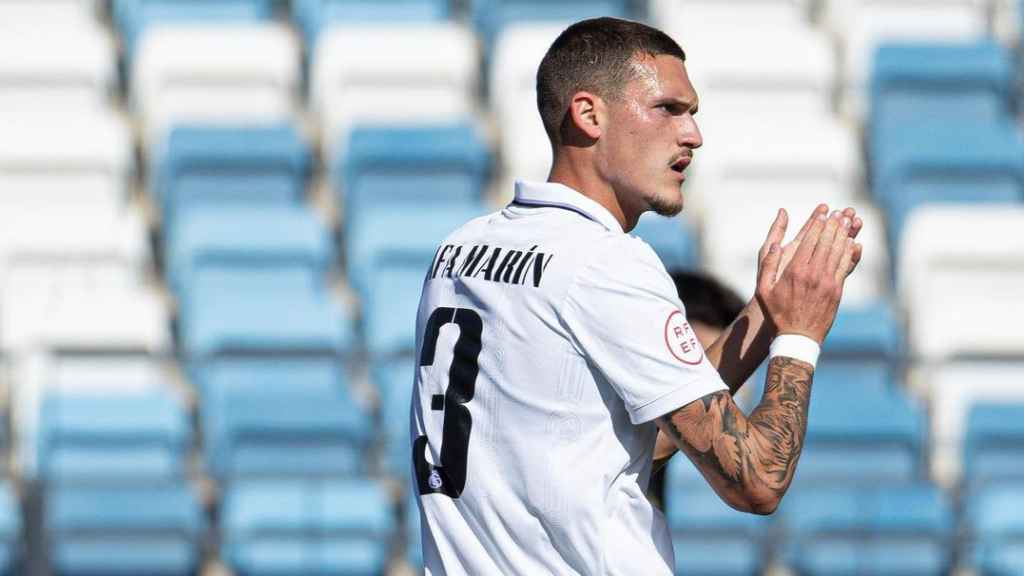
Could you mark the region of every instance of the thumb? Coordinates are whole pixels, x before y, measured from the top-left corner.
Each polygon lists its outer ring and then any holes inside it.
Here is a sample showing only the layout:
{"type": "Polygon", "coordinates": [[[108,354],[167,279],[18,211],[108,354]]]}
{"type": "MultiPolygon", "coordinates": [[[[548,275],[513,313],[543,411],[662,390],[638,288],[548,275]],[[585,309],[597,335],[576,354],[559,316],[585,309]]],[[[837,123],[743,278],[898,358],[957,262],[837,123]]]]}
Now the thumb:
{"type": "Polygon", "coordinates": [[[781,250],[780,245],[776,242],[772,242],[768,247],[767,253],[765,254],[760,263],[759,269],[758,286],[759,290],[770,290],[775,284],[781,260],[781,250]]]}

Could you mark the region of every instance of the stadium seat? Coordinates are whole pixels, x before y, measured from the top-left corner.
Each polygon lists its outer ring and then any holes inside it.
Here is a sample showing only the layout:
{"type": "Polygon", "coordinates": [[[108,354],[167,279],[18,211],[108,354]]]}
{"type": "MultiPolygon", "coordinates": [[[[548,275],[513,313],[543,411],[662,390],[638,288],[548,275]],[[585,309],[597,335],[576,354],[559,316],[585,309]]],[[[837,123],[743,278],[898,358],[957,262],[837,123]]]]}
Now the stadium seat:
{"type": "Polygon", "coordinates": [[[923,484],[823,488],[791,490],[780,509],[787,531],[786,563],[801,574],[837,576],[868,574],[933,575],[950,570],[954,522],[952,508],[947,498],[934,486],[923,484]]]}
{"type": "Polygon", "coordinates": [[[1024,160],[1024,147],[1016,128],[1010,123],[985,125],[981,124],[891,124],[878,128],[873,152],[874,194],[886,212],[890,239],[893,243],[899,242],[907,218],[920,205],[930,203],[1012,203],[1024,200],[1024,160]],[[948,142],[957,142],[954,150],[948,142]]]}
{"type": "Polygon", "coordinates": [[[862,306],[845,308],[838,314],[824,343],[822,352],[825,358],[832,360],[856,359],[862,361],[880,360],[891,361],[901,357],[905,350],[903,339],[904,334],[897,312],[888,300],[882,300],[877,302],[867,303],[862,306]]]}
{"type": "Polygon", "coordinates": [[[1024,573],[1024,523],[1019,512],[1024,506],[1024,492],[1019,484],[1003,484],[972,491],[966,499],[965,514],[967,536],[966,541],[967,545],[963,548],[962,557],[966,565],[980,574],[997,576],[1024,573]]]}
{"type": "Polygon", "coordinates": [[[724,28],[755,25],[776,28],[791,28],[809,25],[813,0],[729,0],[725,2],[718,0],[687,0],[683,3],[676,0],[649,0],[649,13],[651,21],[661,29],[685,35],[690,32],[700,33],[704,30],[719,32],[724,28]]]}
{"type": "Polygon", "coordinates": [[[204,24],[211,26],[218,26],[249,23],[269,20],[272,16],[273,0],[112,0],[112,15],[114,23],[125,39],[126,53],[126,61],[130,64],[134,58],[137,45],[145,30],[154,25],[204,24]]]}
{"type": "Polygon", "coordinates": [[[543,0],[470,0],[471,17],[484,41],[485,45],[490,45],[506,26],[518,22],[560,22],[567,25],[575,21],[602,16],[625,18],[631,15],[631,2],[627,0],[563,0],[559,2],[551,2],[543,0]]]}
{"type": "Polygon", "coordinates": [[[47,489],[43,520],[49,546],[49,555],[52,573],[59,576],[92,576],[98,574],[148,574],[166,576],[189,576],[199,569],[201,539],[204,535],[205,527],[200,507],[191,489],[183,483],[168,484],[116,484],[101,486],[60,486],[47,489]]]}
{"type": "Polygon", "coordinates": [[[450,18],[452,12],[449,0],[392,0],[385,2],[370,0],[294,0],[292,10],[293,18],[302,30],[309,45],[315,45],[318,34],[325,28],[335,24],[348,24],[391,23],[405,22],[412,23],[431,21],[442,21],[450,18]]]}
{"type": "Polygon", "coordinates": [[[85,352],[61,351],[48,357],[46,369],[47,390],[57,394],[73,394],[85,392],[97,392],[105,394],[128,394],[148,392],[155,388],[161,388],[168,385],[164,369],[166,360],[149,354],[127,353],[116,353],[98,355],[85,352]]]}
{"type": "Polygon", "coordinates": [[[422,538],[420,516],[419,509],[416,501],[414,495],[410,494],[406,506],[405,524],[406,538],[406,560],[414,570],[418,571],[422,569],[423,563],[422,538]]]}
{"type": "MultiPolygon", "coordinates": [[[[702,24],[684,26],[684,30],[671,32],[686,52],[688,73],[701,99],[701,109],[717,111],[716,117],[727,117],[733,114],[760,115],[765,110],[773,110],[773,115],[787,118],[810,115],[828,115],[832,113],[837,71],[829,38],[823,31],[804,25],[772,27],[763,24],[747,25],[706,26],[702,24]],[[770,46],[773,57],[766,60],[755,56],[770,46]]],[[[681,16],[682,21],[701,22],[681,16]]]]}
{"type": "MultiPolygon", "coordinates": [[[[753,199],[758,202],[774,202],[777,206],[824,202],[834,206],[849,206],[858,194],[863,177],[859,145],[855,132],[834,117],[814,114],[772,116],[729,113],[727,109],[716,110],[713,104],[703,105],[696,119],[702,129],[705,145],[695,153],[695,162],[687,171],[688,180],[683,187],[687,213],[700,215],[712,204],[732,207],[753,199]]],[[[872,222],[878,228],[881,222],[872,222]]]]}
{"type": "Polygon", "coordinates": [[[972,405],[969,412],[964,451],[964,462],[965,480],[971,485],[996,481],[1019,481],[1024,479],[1024,402],[1011,403],[1007,400],[1002,403],[977,403],[972,405]]]}
{"type": "Polygon", "coordinates": [[[0,574],[13,576],[17,573],[16,569],[22,559],[22,515],[16,494],[10,482],[5,480],[0,483],[0,574]]]}
{"type": "Polygon", "coordinates": [[[144,138],[146,144],[158,143],[166,130],[175,124],[276,125],[291,119],[295,111],[300,79],[300,54],[297,38],[283,25],[268,23],[250,23],[227,26],[181,25],[155,27],[140,38],[131,73],[131,100],[145,127],[144,138]]]}
{"type": "Polygon", "coordinates": [[[299,203],[304,197],[311,161],[307,144],[297,130],[289,124],[270,126],[176,126],[149,156],[150,188],[161,208],[162,224],[165,243],[171,240],[175,217],[181,211],[195,207],[265,204],[282,205],[299,203]]]}
{"type": "Polygon", "coordinates": [[[384,207],[365,211],[352,225],[348,240],[349,254],[347,261],[350,282],[362,300],[364,341],[371,354],[378,355],[411,351],[415,343],[415,318],[424,277],[442,240],[463,224],[482,213],[481,206],[473,204],[456,206],[428,205],[402,210],[384,207]]]}
{"type": "Polygon", "coordinates": [[[475,113],[478,76],[477,47],[472,32],[459,23],[446,22],[335,25],[325,30],[312,48],[309,96],[311,109],[319,115],[325,159],[329,161],[338,159],[348,141],[348,133],[354,125],[437,125],[465,121],[475,113]]]}
{"type": "MultiPolygon", "coordinates": [[[[964,441],[968,424],[968,416],[971,406],[977,403],[988,404],[1006,403],[1013,404],[1024,404],[1024,388],[1020,387],[1024,379],[1024,363],[1017,361],[998,361],[980,359],[937,363],[918,367],[922,395],[930,397],[931,407],[931,456],[932,476],[944,485],[952,486],[971,472],[963,466],[964,441]]],[[[1010,421],[1007,426],[1016,424],[1010,421]]]]}
{"type": "Polygon", "coordinates": [[[957,110],[958,123],[983,123],[1009,121],[1013,64],[1006,50],[991,40],[969,43],[887,43],[880,46],[874,58],[871,79],[871,126],[878,127],[890,122],[925,121],[945,124],[948,120],[949,109],[957,110]]]}
{"type": "Polygon", "coordinates": [[[243,394],[232,394],[219,406],[223,423],[222,453],[211,466],[224,480],[254,477],[297,477],[355,475],[365,472],[364,453],[372,431],[371,422],[349,396],[340,394],[341,387],[336,386],[331,390],[318,392],[293,390],[250,390],[243,394]]]}
{"type": "Polygon", "coordinates": [[[489,174],[489,153],[475,127],[469,123],[441,126],[421,127],[359,128],[353,131],[346,152],[335,161],[339,169],[336,176],[344,211],[345,229],[368,209],[382,207],[458,204],[473,205],[479,202],[489,174]]]}
{"type": "Polygon", "coordinates": [[[371,368],[371,378],[375,386],[379,400],[380,429],[384,440],[384,468],[392,476],[404,481],[411,473],[411,455],[412,451],[409,429],[409,415],[412,398],[413,384],[417,369],[415,360],[411,354],[388,361],[375,363],[371,368]]]}
{"type": "Polygon", "coordinates": [[[132,172],[131,140],[126,123],[112,112],[92,111],[69,114],[44,110],[35,113],[8,111],[0,115],[0,204],[5,212],[20,207],[37,210],[57,207],[92,208],[107,208],[112,211],[124,204],[127,197],[127,185],[132,172]]]}
{"type": "MultiPolygon", "coordinates": [[[[910,353],[920,359],[935,361],[958,356],[1018,357],[1024,346],[1024,335],[1017,327],[1024,319],[1024,309],[1019,304],[1020,287],[1024,285],[1024,236],[1020,233],[1024,220],[1024,207],[1019,204],[960,205],[945,204],[918,208],[909,218],[901,244],[898,279],[899,296],[908,316],[910,353]],[[950,230],[961,232],[950,236],[950,230]]],[[[961,151],[960,157],[969,155],[966,149],[961,151]]]]}
{"type": "Polygon", "coordinates": [[[37,0],[1,0],[0,5],[0,21],[5,27],[46,25],[75,26],[94,23],[102,0],[48,0],[44,3],[37,0]]]}
{"type": "Polygon", "coordinates": [[[237,274],[239,287],[244,286],[249,271],[258,276],[269,273],[308,275],[307,285],[322,290],[326,288],[328,270],[334,260],[334,248],[325,225],[309,208],[299,205],[287,205],[262,207],[243,204],[233,208],[194,209],[182,217],[172,244],[168,248],[167,282],[176,293],[187,297],[188,289],[200,282],[196,277],[213,270],[237,274]]]}
{"type": "MultiPolygon", "coordinates": [[[[766,197],[752,196],[743,200],[743,210],[735,210],[738,200],[715,196],[707,197],[703,224],[704,234],[703,238],[704,260],[710,271],[739,292],[742,298],[752,297],[756,282],[757,254],[780,207],[785,207],[789,215],[787,241],[795,235],[817,205],[817,202],[790,203],[766,197]]],[[[847,202],[837,201],[829,204],[832,209],[852,205],[866,224],[857,240],[864,245],[864,257],[855,274],[850,276],[845,286],[841,307],[856,309],[882,300],[890,292],[888,251],[880,213],[871,206],[862,202],[847,202]]]]}
{"type": "MultiPolygon", "coordinates": [[[[16,20],[16,15],[5,16],[5,2],[0,2],[0,109],[6,113],[68,111],[94,112],[108,105],[116,80],[116,57],[113,42],[98,23],[83,18],[79,21],[59,17],[52,20],[16,20]]],[[[45,5],[51,2],[36,2],[45,5]]]]}
{"type": "Polygon", "coordinates": [[[121,481],[129,479],[141,481],[169,481],[186,477],[187,451],[191,443],[191,431],[183,408],[178,400],[166,389],[152,389],[147,392],[128,394],[104,395],[88,392],[47,394],[42,407],[40,449],[41,476],[44,481],[57,484],[90,481],[121,481]]]}
{"type": "Polygon", "coordinates": [[[866,111],[867,89],[870,64],[878,44],[888,41],[956,41],[978,39],[988,34],[988,2],[984,0],[938,0],[934,2],[922,3],[915,0],[828,0],[824,3],[823,19],[827,27],[841,38],[843,85],[842,109],[848,114],[860,118],[866,111]]]}
{"type": "Polygon", "coordinates": [[[375,576],[383,573],[388,559],[390,539],[395,529],[392,505],[382,487],[370,481],[353,479],[345,481],[252,481],[233,485],[225,497],[222,514],[224,535],[221,557],[235,573],[247,576],[296,576],[312,574],[344,574],[350,576],[375,576]]]}
{"type": "Polygon", "coordinates": [[[639,237],[652,247],[668,271],[692,269],[697,268],[699,249],[696,238],[686,220],[679,218],[670,218],[662,217],[652,213],[642,215],[636,227],[630,233],[639,237]]]}
{"type": "Polygon", "coordinates": [[[714,491],[692,463],[679,453],[669,462],[666,479],[666,499],[665,514],[672,537],[676,563],[675,570],[677,574],[723,575],[760,573],[767,563],[764,551],[769,523],[766,518],[733,510],[714,491]]]}
{"type": "Polygon", "coordinates": [[[823,361],[820,369],[816,371],[805,445],[795,479],[802,485],[845,483],[908,482],[924,477],[923,444],[928,429],[922,412],[905,392],[894,388],[889,381],[890,373],[871,369],[870,365],[856,372],[845,365],[830,366],[823,361]]]}

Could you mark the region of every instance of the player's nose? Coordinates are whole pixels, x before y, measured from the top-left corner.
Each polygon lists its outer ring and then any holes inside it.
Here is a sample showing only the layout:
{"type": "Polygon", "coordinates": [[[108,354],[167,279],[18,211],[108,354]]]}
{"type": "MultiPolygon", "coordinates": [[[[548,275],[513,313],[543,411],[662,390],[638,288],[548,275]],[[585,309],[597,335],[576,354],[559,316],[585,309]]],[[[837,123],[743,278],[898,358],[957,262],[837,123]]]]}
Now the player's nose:
{"type": "Polygon", "coordinates": [[[695,150],[703,145],[703,137],[694,117],[690,114],[684,114],[681,118],[678,128],[677,139],[677,145],[695,150]]]}

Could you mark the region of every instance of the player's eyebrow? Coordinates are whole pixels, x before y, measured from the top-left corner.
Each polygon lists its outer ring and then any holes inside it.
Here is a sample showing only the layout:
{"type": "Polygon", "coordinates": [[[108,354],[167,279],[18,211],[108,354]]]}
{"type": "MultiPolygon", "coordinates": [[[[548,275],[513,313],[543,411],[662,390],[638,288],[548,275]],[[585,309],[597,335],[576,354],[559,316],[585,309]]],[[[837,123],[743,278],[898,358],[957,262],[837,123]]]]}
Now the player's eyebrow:
{"type": "Polygon", "coordinates": [[[687,110],[691,115],[695,115],[699,109],[699,105],[698,101],[679,97],[666,96],[660,98],[655,101],[655,106],[660,106],[668,104],[671,105],[679,106],[687,110]]]}

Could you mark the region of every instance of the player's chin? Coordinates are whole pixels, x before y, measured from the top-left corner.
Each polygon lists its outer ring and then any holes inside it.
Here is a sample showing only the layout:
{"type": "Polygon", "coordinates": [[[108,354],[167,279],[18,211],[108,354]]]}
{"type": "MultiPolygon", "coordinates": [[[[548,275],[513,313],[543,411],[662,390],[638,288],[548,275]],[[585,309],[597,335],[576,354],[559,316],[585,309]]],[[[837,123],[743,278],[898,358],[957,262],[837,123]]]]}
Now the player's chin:
{"type": "Polygon", "coordinates": [[[650,209],[661,216],[673,216],[677,215],[683,210],[684,204],[683,194],[678,183],[673,187],[669,187],[653,197],[650,201],[650,209]]]}

